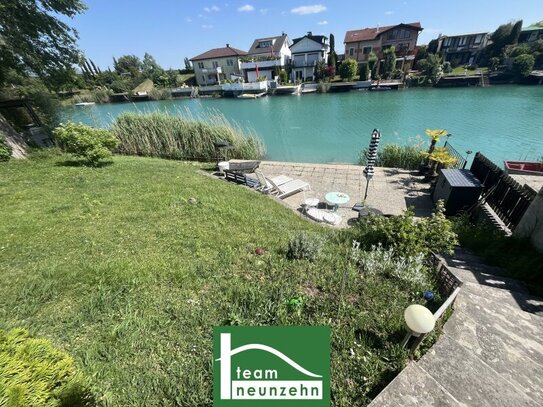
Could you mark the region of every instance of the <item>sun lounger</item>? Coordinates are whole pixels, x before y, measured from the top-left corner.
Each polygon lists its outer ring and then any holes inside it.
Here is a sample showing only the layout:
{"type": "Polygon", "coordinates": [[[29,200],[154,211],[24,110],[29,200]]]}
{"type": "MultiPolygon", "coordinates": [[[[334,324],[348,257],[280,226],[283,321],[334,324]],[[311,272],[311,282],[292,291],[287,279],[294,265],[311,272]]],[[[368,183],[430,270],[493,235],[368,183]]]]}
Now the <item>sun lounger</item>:
{"type": "Polygon", "coordinates": [[[261,171],[257,170],[255,172],[260,183],[260,188],[263,192],[267,192],[275,195],[279,198],[282,199],[288,196],[301,191],[310,189],[310,185],[306,182],[301,180],[295,180],[287,176],[282,175],[272,178],[265,177],[261,171]]]}
{"type": "Polygon", "coordinates": [[[312,207],[306,210],[305,213],[308,217],[318,222],[322,222],[334,225],[336,225],[340,223],[342,219],[338,214],[326,211],[312,207]]]}
{"type": "Polygon", "coordinates": [[[227,170],[223,173],[225,173],[225,179],[228,181],[234,182],[238,184],[245,185],[251,188],[256,188],[260,185],[259,181],[239,173],[233,171],[227,170]]]}

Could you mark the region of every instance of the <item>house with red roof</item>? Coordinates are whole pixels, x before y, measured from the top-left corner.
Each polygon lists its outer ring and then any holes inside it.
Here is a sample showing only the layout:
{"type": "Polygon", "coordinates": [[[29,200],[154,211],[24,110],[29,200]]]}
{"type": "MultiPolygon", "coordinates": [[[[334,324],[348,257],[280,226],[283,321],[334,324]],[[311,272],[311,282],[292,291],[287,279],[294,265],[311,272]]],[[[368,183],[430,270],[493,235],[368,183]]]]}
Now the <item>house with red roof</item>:
{"type": "Polygon", "coordinates": [[[395,47],[397,57],[403,59],[410,61],[414,61],[415,52],[419,33],[423,30],[419,21],[413,23],[403,23],[389,26],[369,28],[347,31],[344,39],[345,49],[345,58],[355,59],[360,64],[367,63],[370,53],[374,52],[380,60],[384,58],[383,51],[392,46],[395,47]]]}
{"type": "Polygon", "coordinates": [[[221,81],[239,78],[241,77],[241,58],[246,56],[247,52],[237,49],[226,43],[226,47],[213,49],[196,56],[191,59],[194,68],[196,80],[199,86],[219,84],[221,81]]]}

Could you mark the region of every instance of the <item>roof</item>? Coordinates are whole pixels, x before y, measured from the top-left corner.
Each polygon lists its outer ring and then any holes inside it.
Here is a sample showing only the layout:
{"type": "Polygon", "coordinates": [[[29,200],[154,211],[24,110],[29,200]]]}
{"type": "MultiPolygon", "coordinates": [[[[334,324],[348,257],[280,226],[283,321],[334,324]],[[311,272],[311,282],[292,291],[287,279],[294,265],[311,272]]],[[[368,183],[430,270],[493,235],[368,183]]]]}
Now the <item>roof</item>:
{"type": "Polygon", "coordinates": [[[400,27],[411,28],[418,31],[423,31],[420,22],[403,24],[405,23],[394,25],[381,27],[365,28],[364,29],[347,31],[345,36],[344,43],[364,41],[369,41],[377,39],[383,33],[395,28],[400,27]]]}
{"type": "Polygon", "coordinates": [[[524,32],[535,31],[543,30],[543,26],[533,25],[525,27],[520,31],[524,32]]]}
{"type": "Polygon", "coordinates": [[[472,33],[468,33],[449,35],[441,35],[440,38],[452,38],[469,36],[482,35],[488,35],[491,33],[487,32],[474,32],[472,33]]]}
{"type": "Polygon", "coordinates": [[[247,52],[231,47],[228,44],[227,47],[219,48],[212,49],[208,51],[196,56],[191,59],[191,61],[211,59],[221,58],[225,57],[234,56],[243,56],[247,55],[247,52]]]}
{"type": "Polygon", "coordinates": [[[249,55],[258,54],[271,54],[273,49],[273,53],[278,55],[281,51],[281,50],[286,42],[288,46],[288,35],[284,34],[279,36],[255,39],[251,47],[248,52],[249,55]],[[273,47],[268,47],[260,48],[259,44],[265,41],[273,41],[273,47]]]}
{"type": "Polygon", "coordinates": [[[307,38],[320,44],[324,44],[327,37],[323,35],[316,35],[308,34],[304,36],[294,39],[292,45],[294,45],[299,42],[305,38],[307,38]]]}

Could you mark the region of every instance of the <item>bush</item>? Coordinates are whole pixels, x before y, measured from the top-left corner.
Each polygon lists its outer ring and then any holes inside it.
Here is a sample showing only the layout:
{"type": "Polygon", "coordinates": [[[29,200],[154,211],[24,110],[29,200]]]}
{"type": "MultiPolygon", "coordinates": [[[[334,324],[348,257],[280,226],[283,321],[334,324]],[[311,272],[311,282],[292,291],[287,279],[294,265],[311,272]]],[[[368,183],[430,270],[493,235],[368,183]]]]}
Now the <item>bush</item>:
{"type": "Polygon", "coordinates": [[[93,404],[91,395],[81,375],[77,372],[73,359],[67,354],[53,346],[48,340],[32,338],[27,331],[20,329],[14,329],[8,332],[0,331],[0,405],[13,407],[40,406],[89,406],[93,404]]]}
{"type": "Polygon", "coordinates": [[[320,93],[326,93],[328,92],[330,88],[330,84],[322,81],[320,81],[317,85],[317,92],[320,93]]]}
{"type": "Polygon", "coordinates": [[[447,61],[443,63],[443,72],[446,74],[452,73],[453,69],[450,62],[448,61],[447,61]]]}
{"type": "Polygon", "coordinates": [[[373,246],[381,245],[386,248],[394,248],[397,255],[404,256],[415,256],[420,253],[427,254],[431,251],[438,253],[452,253],[454,247],[457,243],[457,236],[453,229],[453,223],[445,218],[444,211],[444,204],[439,200],[434,213],[430,218],[415,219],[413,211],[409,209],[401,215],[392,217],[374,216],[369,216],[360,220],[354,230],[355,237],[364,247],[369,248],[373,246]]]}
{"type": "MultiPolygon", "coordinates": [[[[426,158],[425,152],[421,150],[420,146],[416,145],[412,145],[402,146],[394,144],[387,144],[378,153],[376,163],[375,165],[380,167],[399,168],[410,170],[414,170],[419,168],[421,163],[426,158]]],[[[359,163],[364,166],[367,161],[367,154],[368,150],[367,148],[361,151],[359,163]]]]}
{"type": "Polygon", "coordinates": [[[316,260],[319,256],[323,246],[323,241],[318,235],[310,235],[305,232],[300,232],[291,238],[288,243],[286,254],[287,259],[296,260],[306,259],[312,261],[316,260]]]}
{"type": "Polygon", "coordinates": [[[67,122],[69,123],[62,124],[53,131],[53,135],[63,150],[79,158],[83,158],[91,165],[97,165],[99,161],[108,158],[112,156],[112,151],[116,148],[119,143],[118,139],[108,130],[92,128],[81,123],[67,122]]]}
{"type": "Polygon", "coordinates": [[[352,81],[352,79],[356,76],[358,69],[358,65],[356,61],[356,60],[349,58],[345,60],[344,60],[339,67],[339,74],[342,79],[346,81],[352,81]]]}
{"type": "Polygon", "coordinates": [[[281,84],[285,84],[288,83],[288,74],[284,69],[279,72],[279,79],[281,84]]]}
{"type": "Polygon", "coordinates": [[[528,77],[531,73],[535,64],[535,60],[534,56],[525,54],[517,57],[513,59],[512,69],[515,74],[521,77],[528,77]]]}
{"type": "Polygon", "coordinates": [[[228,158],[245,159],[261,159],[264,155],[264,147],[260,139],[251,131],[242,130],[239,126],[231,124],[224,116],[218,113],[213,113],[204,117],[205,121],[196,121],[187,111],[185,114],[173,115],[164,112],[142,113],[125,112],[118,116],[111,128],[112,132],[120,141],[118,151],[125,154],[134,155],[151,156],[176,159],[196,159],[206,161],[215,161],[218,154],[213,142],[227,141],[233,148],[228,151],[228,158]]]}
{"type": "Polygon", "coordinates": [[[149,91],[148,95],[150,100],[164,100],[171,99],[171,90],[167,88],[153,88],[153,89],[149,91]]]}
{"type": "Polygon", "coordinates": [[[6,140],[0,134],[0,162],[10,160],[12,154],[12,150],[10,146],[8,145],[6,140]]]}
{"type": "Polygon", "coordinates": [[[361,64],[360,67],[359,72],[359,76],[361,81],[365,81],[368,80],[369,70],[367,62],[366,64],[361,64]]]}
{"type": "Polygon", "coordinates": [[[491,58],[490,58],[488,67],[490,72],[493,72],[497,71],[500,65],[500,59],[497,57],[493,57],[491,58]]]}

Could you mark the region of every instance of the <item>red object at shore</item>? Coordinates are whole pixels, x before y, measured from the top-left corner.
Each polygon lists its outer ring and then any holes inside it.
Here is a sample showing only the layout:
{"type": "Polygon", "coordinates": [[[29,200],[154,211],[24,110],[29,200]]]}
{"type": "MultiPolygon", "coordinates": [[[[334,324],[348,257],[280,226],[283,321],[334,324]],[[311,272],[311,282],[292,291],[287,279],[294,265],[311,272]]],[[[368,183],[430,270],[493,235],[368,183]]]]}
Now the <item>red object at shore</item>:
{"type": "Polygon", "coordinates": [[[534,175],[543,176],[543,164],[539,162],[515,161],[504,161],[505,170],[509,174],[515,174],[534,175]]]}
{"type": "Polygon", "coordinates": [[[259,76],[259,69],[258,64],[254,65],[256,66],[256,77],[258,80],[259,76]]]}

